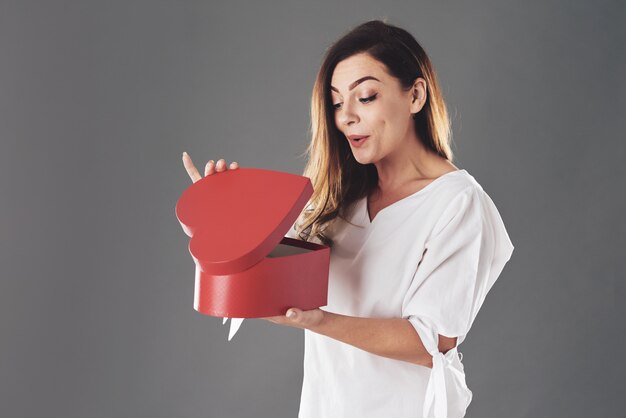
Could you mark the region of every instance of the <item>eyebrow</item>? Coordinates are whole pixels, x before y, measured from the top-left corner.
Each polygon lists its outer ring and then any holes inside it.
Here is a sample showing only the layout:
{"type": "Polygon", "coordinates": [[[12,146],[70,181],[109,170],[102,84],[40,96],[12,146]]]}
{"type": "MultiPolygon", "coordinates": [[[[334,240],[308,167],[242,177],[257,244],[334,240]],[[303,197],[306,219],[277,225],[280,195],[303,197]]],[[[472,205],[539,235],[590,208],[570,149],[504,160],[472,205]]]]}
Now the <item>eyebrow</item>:
{"type": "MultiPolygon", "coordinates": [[[[353,90],[356,86],[365,81],[370,80],[374,80],[379,82],[381,81],[372,76],[365,76],[355,81],[349,86],[349,90],[353,90]]],[[[331,85],[331,90],[335,91],[335,92],[339,93],[338,89],[336,87],[332,86],[331,85]]]]}

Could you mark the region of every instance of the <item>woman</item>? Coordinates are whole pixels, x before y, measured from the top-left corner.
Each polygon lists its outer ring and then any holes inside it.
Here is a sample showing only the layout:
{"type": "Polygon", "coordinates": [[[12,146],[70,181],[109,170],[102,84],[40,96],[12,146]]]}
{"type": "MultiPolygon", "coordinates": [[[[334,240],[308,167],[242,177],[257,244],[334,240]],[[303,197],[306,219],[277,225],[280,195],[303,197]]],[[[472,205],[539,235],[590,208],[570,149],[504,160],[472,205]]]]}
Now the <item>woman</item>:
{"type": "MultiPolygon", "coordinates": [[[[452,163],[449,119],[433,66],[421,46],[407,31],[380,21],[371,21],[358,26],[336,42],[327,52],[314,85],[312,101],[312,136],[304,175],[310,178],[315,189],[308,206],[287,236],[324,243],[332,247],[327,306],[305,312],[294,306],[283,316],[263,318],[278,324],[305,329],[304,377],[299,417],[463,417],[473,395],[466,385],[464,371],[457,347],[463,341],[485,297],[511,255],[514,248],[494,203],[470,174],[452,163]]],[[[222,158],[215,164],[212,159],[205,167],[205,176],[228,169],[222,158]]],[[[193,181],[201,178],[186,153],[182,161],[193,181]]],[[[229,168],[239,167],[234,161],[229,168]]]]}

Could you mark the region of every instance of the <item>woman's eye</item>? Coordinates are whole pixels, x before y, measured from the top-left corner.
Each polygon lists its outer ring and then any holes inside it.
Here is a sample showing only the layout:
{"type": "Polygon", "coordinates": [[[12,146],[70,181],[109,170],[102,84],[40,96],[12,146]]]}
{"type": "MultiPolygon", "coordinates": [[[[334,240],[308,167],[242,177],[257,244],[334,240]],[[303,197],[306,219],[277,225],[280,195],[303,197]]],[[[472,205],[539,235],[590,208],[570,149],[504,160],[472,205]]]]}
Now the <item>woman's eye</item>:
{"type": "Polygon", "coordinates": [[[372,101],[376,98],[377,94],[373,94],[375,95],[365,98],[359,100],[363,103],[366,103],[372,101]]]}
{"type": "MultiPolygon", "coordinates": [[[[360,102],[363,103],[368,103],[374,100],[377,96],[377,94],[375,94],[371,96],[366,98],[359,99],[360,102]]],[[[334,109],[337,110],[341,104],[342,103],[338,103],[333,105],[334,109]]]]}

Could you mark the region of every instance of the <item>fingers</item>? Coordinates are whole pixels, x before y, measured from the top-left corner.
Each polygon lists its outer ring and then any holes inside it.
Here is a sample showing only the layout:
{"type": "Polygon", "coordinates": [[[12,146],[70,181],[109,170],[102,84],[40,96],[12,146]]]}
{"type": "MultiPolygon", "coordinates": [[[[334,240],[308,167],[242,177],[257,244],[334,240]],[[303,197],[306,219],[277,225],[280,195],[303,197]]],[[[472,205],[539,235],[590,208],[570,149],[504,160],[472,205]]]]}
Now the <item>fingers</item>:
{"type": "Polygon", "coordinates": [[[182,157],[184,166],[193,183],[194,183],[201,179],[201,175],[200,174],[194,165],[189,155],[185,152],[184,152],[182,157]]]}
{"type": "Polygon", "coordinates": [[[226,170],[226,163],[224,159],[221,159],[217,161],[216,167],[216,171],[218,172],[222,172],[226,170]]]}
{"type": "Polygon", "coordinates": [[[227,170],[228,169],[234,169],[232,170],[239,168],[239,164],[238,163],[234,161],[227,167],[226,161],[223,159],[219,159],[215,165],[215,171],[218,172],[222,172],[227,170]]]}
{"type": "Polygon", "coordinates": [[[215,164],[214,160],[209,160],[207,163],[206,167],[205,165],[205,176],[211,175],[215,173],[215,164]]]}
{"type": "MultiPolygon", "coordinates": [[[[216,164],[213,160],[209,160],[205,166],[204,173],[205,176],[211,175],[216,173],[225,171],[228,169],[234,170],[239,168],[239,164],[233,161],[228,167],[224,159],[219,159],[216,164]]],[[[193,163],[189,155],[185,152],[183,152],[183,157],[182,157],[184,166],[188,174],[194,183],[201,179],[202,177],[193,163]]]]}

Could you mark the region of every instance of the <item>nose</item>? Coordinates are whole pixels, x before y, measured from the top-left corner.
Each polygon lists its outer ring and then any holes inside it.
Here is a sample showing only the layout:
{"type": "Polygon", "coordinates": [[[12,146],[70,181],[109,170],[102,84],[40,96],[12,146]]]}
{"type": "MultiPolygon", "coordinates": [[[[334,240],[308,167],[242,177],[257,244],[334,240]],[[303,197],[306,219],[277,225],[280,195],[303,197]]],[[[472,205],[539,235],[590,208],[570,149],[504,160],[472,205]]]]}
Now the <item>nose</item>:
{"type": "Polygon", "coordinates": [[[341,107],[336,112],[336,122],[339,127],[347,127],[355,123],[359,120],[358,116],[352,108],[351,104],[343,103],[341,107]]]}

